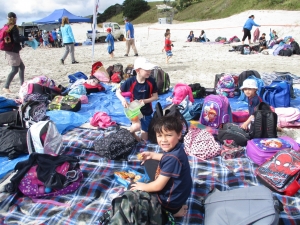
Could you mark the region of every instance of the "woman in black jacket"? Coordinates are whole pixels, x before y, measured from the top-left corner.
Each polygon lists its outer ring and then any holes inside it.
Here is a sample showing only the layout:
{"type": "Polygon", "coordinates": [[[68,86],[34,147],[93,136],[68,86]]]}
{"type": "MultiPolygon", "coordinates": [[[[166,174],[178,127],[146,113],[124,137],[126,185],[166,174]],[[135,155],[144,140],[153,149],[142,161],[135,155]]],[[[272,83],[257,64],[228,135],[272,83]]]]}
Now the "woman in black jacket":
{"type": "Polygon", "coordinates": [[[9,13],[8,14],[8,20],[7,25],[9,25],[9,35],[11,39],[11,42],[13,46],[11,51],[5,51],[5,59],[6,57],[8,63],[12,68],[11,72],[8,74],[5,85],[3,89],[4,93],[11,93],[10,89],[9,91],[9,86],[14,77],[18,72],[19,70],[19,74],[20,84],[22,85],[24,81],[24,76],[25,66],[20,57],[19,51],[22,49],[21,44],[24,41],[33,40],[32,36],[28,38],[29,37],[20,36],[19,33],[19,29],[17,25],[16,24],[17,18],[15,13],[11,12],[9,13]]]}

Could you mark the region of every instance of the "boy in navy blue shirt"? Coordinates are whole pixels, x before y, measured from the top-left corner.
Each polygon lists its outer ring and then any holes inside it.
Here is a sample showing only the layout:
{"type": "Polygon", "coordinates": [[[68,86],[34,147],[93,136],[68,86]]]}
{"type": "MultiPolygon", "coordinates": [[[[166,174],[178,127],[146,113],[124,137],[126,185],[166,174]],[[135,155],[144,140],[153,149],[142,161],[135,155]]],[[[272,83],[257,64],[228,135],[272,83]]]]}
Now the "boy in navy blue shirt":
{"type": "Polygon", "coordinates": [[[245,79],[241,88],[240,88],[244,93],[248,99],[248,108],[250,117],[241,125],[241,129],[242,128],[246,130],[248,129],[248,125],[254,120],[254,110],[257,105],[261,102],[262,102],[262,99],[258,96],[256,92],[258,88],[257,85],[256,81],[253,79],[246,79],[246,81],[245,79]]]}
{"type": "Polygon", "coordinates": [[[172,213],[174,217],[182,217],[186,215],[188,207],[185,203],[190,195],[192,184],[191,172],[188,158],[185,152],[183,143],[179,142],[182,132],[183,126],[181,121],[179,118],[171,116],[166,116],[160,118],[154,126],[154,130],[156,134],[158,144],[165,153],[145,152],[141,153],[141,157],[145,166],[150,179],[154,177],[153,181],[149,183],[141,183],[139,182],[131,184],[131,190],[139,190],[156,193],[158,200],[162,206],[162,208],[172,213]],[[155,175],[150,173],[153,171],[155,162],[158,164],[155,175]],[[147,166],[147,163],[152,163],[152,165],[147,166]]]}
{"type": "Polygon", "coordinates": [[[131,96],[130,101],[138,100],[144,103],[144,106],[140,109],[143,116],[139,121],[132,121],[132,124],[130,128],[130,131],[139,142],[141,140],[134,133],[141,130],[141,139],[146,141],[148,138],[148,128],[152,118],[153,109],[152,108],[152,102],[158,99],[157,87],[156,82],[150,75],[151,71],[155,66],[155,65],[151,63],[146,59],[142,57],[140,57],[135,60],[134,64],[134,68],[137,74],[137,75],[130,78],[126,80],[116,92],[117,97],[119,98],[125,108],[128,108],[129,105],[125,98],[122,96],[122,92],[131,92],[131,96]]]}

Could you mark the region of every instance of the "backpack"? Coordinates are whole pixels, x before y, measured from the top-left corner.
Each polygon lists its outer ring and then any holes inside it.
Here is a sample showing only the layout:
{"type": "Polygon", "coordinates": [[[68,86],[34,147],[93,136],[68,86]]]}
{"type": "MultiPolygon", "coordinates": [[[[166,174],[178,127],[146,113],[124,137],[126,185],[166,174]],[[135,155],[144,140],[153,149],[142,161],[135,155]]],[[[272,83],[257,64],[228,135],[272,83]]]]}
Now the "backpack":
{"type": "Polygon", "coordinates": [[[0,50],[5,51],[12,51],[13,49],[13,44],[11,40],[10,34],[9,33],[13,28],[14,26],[9,29],[9,25],[5,24],[1,30],[0,31],[0,50]]]}
{"type": "Polygon", "coordinates": [[[217,137],[220,142],[222,142],[226,140],[233,140],[235,144],[239,145],[240,146],[246,146],[247,144],[247,142],[250,138],[249,134],[244,131],[241,127],[235,124],[231,123],[226,123],[226,124],[219,128],[218,135],[217,137]]]}
{"type": "Polygon", "coordinates": [[[202,130],[198,128],[193,128],[189,130],[187,134],[184,138],[184,149],[187,155],[195,156],[203,160],[215,157],[220,155],[221,151],[221,147],[220,146],[215,140],[212,134],[204,130],[202,130]]]}
{"type": "Polygon", "coordinates": [[[294,41],[290,43],[293,53],[294,54],[300,55],[300,49],[299,44],[295,41],[294,41]]]}
{"type": "Polygon", "coordinates": [[[111,77],[111,82],[116,83],[120,83],[122,79],[122,77],[120,73],[121,72],[114,72],[114,73],[111,77]]]}
{"type": "Polygon", "coordinates": [[[157,199],[155,195],[151,195],[150,193],[138,190],[132,191],[129,190],[124,192],[121,196],[117,197],[112,200],[112,205],[111,216],[109,224],[112,225],[128,224],[135,225],[158,225],[162,224],[162,213],[161,206],[157,199]]]}
{"type": "Polygon", "coordinates": [[[272,111],[270,107],[267,103],[263,102],[260,102],[256,108],[254,114],[254,121],[251,122],[249,134],[251,138],[251,139],[256,138],[276,138],[277,136],[277,120],[278,118],[276,113],[272,111]]]}
{"type": "Polygon", "coordinates": [[[50,120],[48,119],[50,118],[46,115],[47,107],[47,103],[44,101],[38,101],[30,100],[26,102],[19,106],[18,115],[17,119],[20,119],[20,122],[22,126],[28,128],[32,125],[40,121],[50,120]]]}
{"type": "Polygon", "coordinates": [[[274,80],[269,86],[265,86],[264,89],[263,97],[263,101],[276,108],[277,107],[290,107],[290,102],[291,98],[290,93],[290,84],[286,81],[282,81],[274,80]]]}
{"type": "MultiPolygon", "coordinates": [[[[19,169],[15,176],[20,177],[19,171],[22,172],[24,171],[24,167],[28,167],[28,169],[21,180],[18,185],[19,190],[26,196],[33,197],[31,198],[46,196],[55,196],[64,195],[73,192],[77,190],[83,177],[82,173],[79,166],[79,159],[74,156],[60,155],[54,156],[46,154],[31,153],[28,160],[20,162],[15,166],[15,169],[19,169]],[[23,168],[19,167],[23,166],[23,168]]],[[[13,181],[15,177],[10,180],[13,181]]]]}
{"type": "Polygon", "coordinates": [[[291,76],[292,74],[288,72],[275,72],[275,75],[278,77],[274,80],[279,81],[284,81],[288,82],[288,83],[290,86],[290,97],[292,98],[296,98],[294,91],[293,84],[293,79],[295,79],[291,76]]]}
{"type": "Polygon", "coordinates": [[[277,114],[278,118],[278,126],[282,128],[287,127],[299,127],[300,125],[300,111],[298,108],[288,107],[277,107],[279,108],[275,108],[275,113],[277,114]]]}
{"type": "Polygon", "coordinates": [[[267,188],[263,186],[251,186],[249,187],[245,187],[222,191],[215,189],[210,193],[206,196],[204,203],[205,213],[204,224],[211,225],[227,225],[231,224],[238,225],[244,225],[248,224],[255,225],[279,225],[279,201],[274,199],[272,192],[267,188]]]}
{"type": "Polygon", "coordinates": [[[136,76],[136,71],[134,69],[134,65],[132,64],[128,64],[126,68],[124,70],[124,79],[127,79],[131,77],[132,76],[136,76]]]}
{"type": "Polygon", "coordinates": [[[57,96],[52,100],[48,106],[48,110],[63,110],[76,112],[80,110],[81,108],[81,100],[78,98],[68,95],[64,96],[57,96]]]}
{"type": "Polygon", "coordinates": [[[241,51],[241,54],[245,55],[249,55],[251,52],[250,46],[244,46],[241,51]]]}
{"type": "Polygon", "coordinates": [[[184,136],[188,133],[188,124],[186,120],[182,114],[181,114],[180,110],[183,110],[183,107],[179,105],[175,105],[175,104],[170,105],[163,110],[161,105],[160,102],[157,102],[155,108],[155,112],[153,113],[153,117],[149,125],[148,130],[148,140],[152,143],[157,144],[156,135],[155,131],[154,130],[154,125],[155,123],[160,117],[165,116],[175,116],[179,118],[182,121],[184,129],[183,128],[181,139],[178,141],[183,142],[183,141],[184,136]]]}
{"type": "Polygon", "coordinates": [[[92,77],[93,75],[94,74],[96,70],[102,66],[104,65],[99,61],[95,62],[92,66],[91,75],[92,77]]]}
{"type": "Polygon", "coordinates": [[[124,74],[123,69],[123,65],[120,63],[116,63],[118,64],[114,64],[113,67],[113,73],[114,73],[118,72],[122,78],[123,76],[123,72],[124,74]]]}
{"type": "Polygon", "coordinates": [[[222,75],[217,83],[216,88],[216,92],[217,94],[232,98],[233,96],[234,98],[235,84],[234,79],[232,75],[228,74],[223,74],[223,77],[222,75]]]}
{"type": "Polygon", "coordinates": [[[280,56],[286,56],[290,57],[293,53],[293,50],[289,48],[285,48],[287,49],[281,49],[278,54],[280,56]]]}
{"type": "Polygon", "coordinates": [[[238,84],[239,88],[242,87],[243,83],[243,81],[247,79],[249,76],[253,75],[258,78],[261,79],[261,77],[259,73],[257,71],[253,70],[246,70],[248,71],[243,71],[239,76],[238,80],[238,84]]]}
{"type": "Polygon", "coordinates": [[[288,149],[293,149],[299,151],[299,148],[298,143],[291,138],[289,137],[280,137],[278,138],[256,138],[248,141],[246,149],[247,156],[255,163],[258,165],[262,164],[275,154],[276,152],[288,149]]]}
{"type": "Polygon", "coordinates": [[[199,122],[204,125],[216,128],[219,128],[220,125],[224,123],[232,122],[232,115],[230,106],[227,97],[219,95],[210,95],[205,97],[203,105],[203,109],[200,117],[199,122]]]}
{"type": "Polygon", "coordinates": [[[94,143],[94,147],[95,153],[99,154],[102,157],[104,157],[111,160],[115,160],[126,159],[129,154],[131,153],[134,148],[136,144],[136,141],[132,134],[131,134],[129,130],[121,128],[115,132],[110,134],[107,136],[95,141],[94,143]]]}
{"type": "Polygon", "coordinates": [[[69,83],[74,83],[78,80],[80,79],[84,79],[87,80],[88,78],[84,73],[79,71],[80,72],[77,72],[73,74],[68,75],[69,81],[69,83]]]}
{"type": "Polygon", "coordinates": [[[195,99],[204,98],[205,96],[205,87],[201,87],[200,83],[195,83],[193,84],[192,84],[187,85],[191,88],[193,97],[195,99]]]}
{"type": "Polygon", "coordinates": [[[177,83],[174,88],[173,90],[173,94],[172,101],[174,104],[180,104],[187,96],[189,100],[189,101],[194,102],[194,100],[191,88],[188,85],[180,83],[177,83]]]}
{"type": "Polygon", "coordinates": [[[28,129],[27,136],[27,143],[29,155],[30,154],[34,152],[45,154],[54,155],[60,154],[62,143],[62,137],[60,133],[58,131],[55,124],[51,121],[49,120],[47,121],[40,121],[34,124],[28,129]]]}
{"type": "Polygon", "coordinates": [[[289,196],[293,196],[297,193],[300,188],[299,182],[300,174],[300,153],[290,149],[279,151],[256,170],[256,176],[259,181],[264,185],[274,191],[280,194],[289,196]]]}
{"type": "Polygon", "coordinates": [[[156,67],[151,71],[150,76],[155,79],[157,85],[158,95],[164,94],[168,92],[170,87],[170,79],[168,73],[164,72],[160,67],[156,67]]]}

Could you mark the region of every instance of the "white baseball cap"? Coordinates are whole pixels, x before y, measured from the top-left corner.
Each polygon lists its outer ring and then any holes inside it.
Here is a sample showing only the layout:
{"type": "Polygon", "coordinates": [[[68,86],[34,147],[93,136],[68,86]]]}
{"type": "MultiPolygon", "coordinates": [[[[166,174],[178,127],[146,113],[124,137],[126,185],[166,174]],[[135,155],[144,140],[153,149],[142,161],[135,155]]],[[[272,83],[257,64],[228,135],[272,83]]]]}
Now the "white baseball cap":
{"type": "Polygon", "coordinates": [[[151,70],[155,67],[155,65],[149,62],[146,58],[143,57],[139,57],[135,60],[134,65],[134,69],[138,69],[151,70]]]}
{"type": "Polygon", "coordinates": [[[242,90],[246,88],[249,88],[258,89],[257,84],[257,82],[253,79],[247,79],[243,81],[243,84],[241,88],[240,89],[242,90]]]}

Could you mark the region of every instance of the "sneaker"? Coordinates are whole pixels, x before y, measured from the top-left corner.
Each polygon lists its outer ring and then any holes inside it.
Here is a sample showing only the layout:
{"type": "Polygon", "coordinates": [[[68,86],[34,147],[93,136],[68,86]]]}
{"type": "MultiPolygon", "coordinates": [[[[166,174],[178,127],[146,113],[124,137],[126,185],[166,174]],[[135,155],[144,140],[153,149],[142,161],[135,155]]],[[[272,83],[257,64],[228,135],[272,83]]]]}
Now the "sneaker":
{"type": "Polygon", "coordinates": [[[73,60],[72,64],[76,64],[80,62],[74,61],[73,60]]]}
{"type": "Polygon", "coordinates": [[[123,56],[128,56],[128,54],[126,54],[123,56]]]}
{"type": "Polygon", "coordinates": [[[62,58],[60,61],[63,66],[64,64],[64,60],[62,58]]]}
{"type": "Polygon", "coordinates": [[[7,88],[3,88],[2,90],[7,94],[13,93],[7,88]]]}
{"type": "Polygon", "coordinates": [[[138,54],[136,54],[133,56],[138,56],[138,54]]]}

